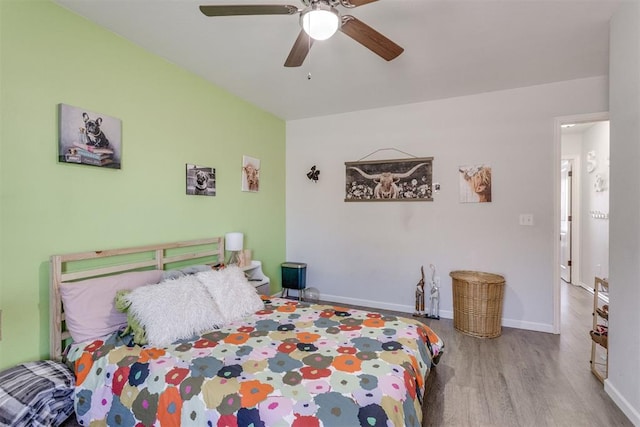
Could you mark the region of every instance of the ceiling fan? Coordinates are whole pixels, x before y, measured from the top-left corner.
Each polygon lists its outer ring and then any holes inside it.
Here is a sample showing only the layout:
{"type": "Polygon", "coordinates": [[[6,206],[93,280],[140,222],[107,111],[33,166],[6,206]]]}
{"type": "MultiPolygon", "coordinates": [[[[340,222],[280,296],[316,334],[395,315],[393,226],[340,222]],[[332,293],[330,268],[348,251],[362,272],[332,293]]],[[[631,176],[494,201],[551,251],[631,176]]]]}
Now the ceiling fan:
{"type": "Polygon", "coordinates": [[[289,15],[300,14],[300,24],[302,28],[285,62],[285,67],[298,67],[302,65],[312,45],[314,40],[324,40],[329,38],[338,30],[364,46],[387,61],[393,60],[402,53],[404,49],[366,24],[351,15],[341,15],[336,7],[340,6],[350,9],[377,1],[378,0],[300,0],[305,7],[301,9],[292,5],[200,5],[199,10],[207,16],[274,15],[289,15]]]}

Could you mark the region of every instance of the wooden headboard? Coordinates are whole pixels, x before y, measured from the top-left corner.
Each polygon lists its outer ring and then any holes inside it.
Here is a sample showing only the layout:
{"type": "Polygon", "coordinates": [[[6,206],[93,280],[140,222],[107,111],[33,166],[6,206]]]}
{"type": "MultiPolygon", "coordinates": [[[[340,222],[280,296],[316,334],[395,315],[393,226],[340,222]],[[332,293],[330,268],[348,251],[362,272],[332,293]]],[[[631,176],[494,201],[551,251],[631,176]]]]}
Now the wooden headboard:
{"type": "Polygon", "coordinates": [[[208,263],[224,263],[224,237],[211,238],[128,248],[85,252],[52,256],[50,260],[51,271],[50,276],[50,357],[54,360],[61,360],[64,346],[71,337],[66,328],[64,310],[59,289],[60,284],[64,282],[70,282],[126,272],[156,269],[163,270],[177,266],[208,263]]]}

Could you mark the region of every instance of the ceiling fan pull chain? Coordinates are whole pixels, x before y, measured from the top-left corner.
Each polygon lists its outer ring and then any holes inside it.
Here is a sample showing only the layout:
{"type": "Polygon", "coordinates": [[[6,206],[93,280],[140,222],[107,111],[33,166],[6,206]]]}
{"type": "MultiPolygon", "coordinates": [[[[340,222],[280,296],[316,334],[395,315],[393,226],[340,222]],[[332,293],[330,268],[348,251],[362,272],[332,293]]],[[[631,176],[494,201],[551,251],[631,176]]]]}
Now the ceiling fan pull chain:
{"type": "MultiPolygon", "coordinates": [[[[311,61],[311,47],[312,41],[311,37],[308,37],[307,41],[308,47],[307,60],[307,64],[309,67],[310,69],[311,61]]],[[[307,75],[307,80],[309,80],[309,82],[312,78],[312,74],[310,70],[307,75]]],[[[311,21],[310,24],[311,26],[311,21]]]]}

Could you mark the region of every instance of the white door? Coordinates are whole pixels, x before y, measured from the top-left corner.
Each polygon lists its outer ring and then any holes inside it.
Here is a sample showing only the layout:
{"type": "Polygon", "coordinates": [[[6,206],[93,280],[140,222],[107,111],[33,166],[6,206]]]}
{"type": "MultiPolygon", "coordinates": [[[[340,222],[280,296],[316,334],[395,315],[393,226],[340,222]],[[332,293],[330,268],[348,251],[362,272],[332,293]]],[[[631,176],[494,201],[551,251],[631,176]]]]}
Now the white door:
{"type": "Polygon", "coordinates": [[[572,161],[564,159],[561,163],[561,185],[560,194],[561,198],[560,205],[560,268],[561,277],[566,283],[571,283],[571,215],[572,161]]]}

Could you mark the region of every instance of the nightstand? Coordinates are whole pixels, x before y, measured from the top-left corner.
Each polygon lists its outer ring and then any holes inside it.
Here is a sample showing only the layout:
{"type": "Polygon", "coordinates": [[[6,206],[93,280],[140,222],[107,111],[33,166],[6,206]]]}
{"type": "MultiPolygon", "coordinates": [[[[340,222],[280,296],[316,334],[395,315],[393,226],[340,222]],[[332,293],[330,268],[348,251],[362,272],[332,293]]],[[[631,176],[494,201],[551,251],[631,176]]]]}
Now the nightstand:
{"type": "Polygon", "coordinates": [[[263,273],[261,261],[252,260],[250,266],[241,267],[250,283],[255,287],[259,294],[268,296],[270,293],[270,279],[263,273]]]}

